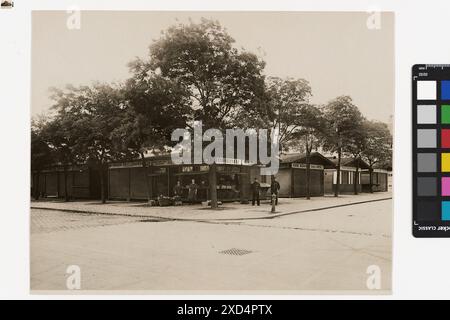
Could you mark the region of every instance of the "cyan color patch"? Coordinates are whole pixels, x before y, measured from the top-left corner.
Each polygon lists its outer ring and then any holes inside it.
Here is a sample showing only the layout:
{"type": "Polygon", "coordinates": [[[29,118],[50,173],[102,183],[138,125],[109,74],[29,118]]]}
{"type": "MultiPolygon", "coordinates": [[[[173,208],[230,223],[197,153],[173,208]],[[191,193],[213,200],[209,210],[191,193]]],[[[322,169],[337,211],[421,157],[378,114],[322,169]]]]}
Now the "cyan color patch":
{"type": "Polygon", "coordinates": [[[450,221],[450,201],[442,201],[441,219],[444,221],[450,221]]]}

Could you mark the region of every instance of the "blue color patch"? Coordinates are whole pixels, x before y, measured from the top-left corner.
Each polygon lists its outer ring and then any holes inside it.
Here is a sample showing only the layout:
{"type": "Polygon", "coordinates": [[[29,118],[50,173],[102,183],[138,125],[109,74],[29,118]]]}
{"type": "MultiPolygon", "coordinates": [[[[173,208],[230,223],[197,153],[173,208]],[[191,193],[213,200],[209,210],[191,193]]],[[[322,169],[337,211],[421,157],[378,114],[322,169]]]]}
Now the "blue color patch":
{"type": "Polygon", "coordinates": [[[444,80],[446,81],[441,81],[441,99],[444,100],[450,100],[450,80],[444,80]]]}
{"type": "Polygon", "coordinates": [[[450,221],[450,201],[442,201],[442,212],[441,217],[443,221],[450,221]]]}

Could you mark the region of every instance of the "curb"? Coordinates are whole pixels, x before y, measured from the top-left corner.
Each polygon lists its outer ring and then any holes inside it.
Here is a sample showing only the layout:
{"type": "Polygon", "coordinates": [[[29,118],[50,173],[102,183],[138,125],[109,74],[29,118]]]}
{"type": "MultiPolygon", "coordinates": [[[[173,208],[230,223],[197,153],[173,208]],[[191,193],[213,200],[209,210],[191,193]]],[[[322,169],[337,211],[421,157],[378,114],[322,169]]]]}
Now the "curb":
{"type": "Polygon", "coordinates": [[[279,217],[296,214],[309,212],[320,211],[335,208],[367,203],[374,202],[383,201],[392,199],[392,197],[388,197],[386,198],[374,199],[342,204],[303,210],[294,211],[283,213],[273,214],[267,213],[270,215],[264,216],[251,217],[235,218],[215,218],[209,219],[187,218],[170,218],[152,215],[146,215],[119,213],[98,212],[94,211],[87,210],[65,209],[46,207],[42,207],[30,206],[30,209],[37,209],[46,210],[67,212],[74,213],[80,213],[98,215],[123,216],[128,217],[133,217],[147,219],[158,219],[162,221],[192,221],[197,222],[220,221],[233,221],[254,220],[273,219],[279,217]]]}

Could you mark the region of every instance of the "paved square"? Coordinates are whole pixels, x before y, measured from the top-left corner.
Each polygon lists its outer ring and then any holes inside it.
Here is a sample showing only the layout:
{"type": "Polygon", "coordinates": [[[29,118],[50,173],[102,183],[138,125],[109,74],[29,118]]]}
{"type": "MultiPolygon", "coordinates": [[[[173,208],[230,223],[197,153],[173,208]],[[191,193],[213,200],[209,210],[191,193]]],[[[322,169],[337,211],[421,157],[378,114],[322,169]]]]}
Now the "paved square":
{"type": "Polygon", "coordinates": [[[74,213],[32,209],[31,262],[31,290],[66,290],[67,270],[68,265],[76,265],[81,268],[81,290],[144,290],[149,293],[212,292],[273,292],[288,293],[312,291],[346,291],[374,293],[367,288],[367,267],[375,265],[381,269],[382,293],[391,289],[391,221],[392,203],[390,199],[316,211],[311,211],[274,218],[233,221],[165,221],[135,217],[104,216],[99,215],[87,216],[74,213]]]}

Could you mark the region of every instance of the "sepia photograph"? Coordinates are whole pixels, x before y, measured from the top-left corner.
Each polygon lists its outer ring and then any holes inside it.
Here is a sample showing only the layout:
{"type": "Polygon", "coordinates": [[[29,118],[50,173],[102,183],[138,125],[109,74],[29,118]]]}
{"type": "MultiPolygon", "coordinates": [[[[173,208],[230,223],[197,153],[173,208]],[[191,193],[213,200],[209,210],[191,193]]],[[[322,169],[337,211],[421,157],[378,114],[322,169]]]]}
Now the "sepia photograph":
{"type": "Polygon", "coordinates": [[[392,173],[395,75],[394,12],[154,11],[31,11],[31,130],[30,207],[30,291],[39,294],[68,293],[223,294],[390,294],[392,286],[393,177],[392,173]]]}

